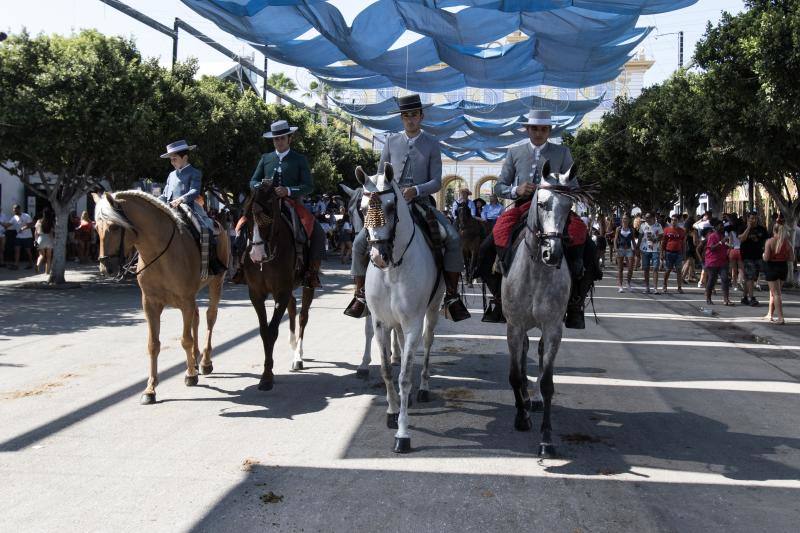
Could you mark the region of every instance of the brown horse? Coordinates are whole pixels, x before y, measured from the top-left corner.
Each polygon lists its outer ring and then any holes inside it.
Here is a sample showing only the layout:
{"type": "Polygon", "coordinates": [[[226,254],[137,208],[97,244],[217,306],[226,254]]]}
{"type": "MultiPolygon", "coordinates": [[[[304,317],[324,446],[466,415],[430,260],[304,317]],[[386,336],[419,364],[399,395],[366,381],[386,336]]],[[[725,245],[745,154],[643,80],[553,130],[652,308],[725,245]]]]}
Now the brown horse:
{"type": "Polygon", "coordinates": [[[259,390],[271,390],[274,384],[273,363],[273,351],[283,314],[288,308],[290,332],[290,344],[294,352],[292,371],[303,370],[303,339],[311,304],[314,298],[314,288],[303,287],[299,335],[295,335],[296,302],[292,291],[303,283],[303,272],[296,267],[296,254],[293,230],[281,215],[281,200],[275,195],[272,183],[268,181],[255,189],[245,206],[245,211],[248,215],[248,229],[253,232],[253,241],[244,257],[242,269],[249,289],[249,297],[258,317],[260,334],[265,352],[264,369],[258,386],[259,390]],[[272,317],[268,321],[265,303],[270,293],[276,303],[272,317]]]}
{"type": "MultiPolygon", "coordinates": [[[[211,339],[222,291],[224,273],[201,279],[201,263],[199,247],[187,227],[178,217],[174,210],[154,196],[140,191],[123,191],[114,194],[106,193],[101,196],[94,194],[96,228],[99,235],[100,271],[106,275],[115,276],[121,271],[126,257],[131,256],[134,249],[138,252],[137,279],[142,295],[142,305],[148,325],[149,379],[141,400],[141,404],[152,404],[156,402],[157,358],[160,351],[160,317],[165,306],[173,307],[181,310],[183,321],[181,343],[186,355],[185,385],[193,386],[198,383],[198,365],[204,375],[213,371],[211,339]],[[197,293],[208,285],[209,303],[206,315],[207,323],[206,343],[200,360],[198,329],[199,325],[199,310],[197,304],[197,293]]],[[[228,264],[229,248],[228,240],[222,237],[217,244],[218,257],[222,264],[228,264]]]]}
{"type": "Polygon", "coordinates": [[[462,252],[464,259],[466,274],[465,278],[469,287],[473,287],[473,281],[477,265],[478,253],[481,243],[488,233],[489,227],[486,222],[480,219],[473,217],[467,203],[459,203],[456,209],[456,221],[460,236],[462,252]]]}

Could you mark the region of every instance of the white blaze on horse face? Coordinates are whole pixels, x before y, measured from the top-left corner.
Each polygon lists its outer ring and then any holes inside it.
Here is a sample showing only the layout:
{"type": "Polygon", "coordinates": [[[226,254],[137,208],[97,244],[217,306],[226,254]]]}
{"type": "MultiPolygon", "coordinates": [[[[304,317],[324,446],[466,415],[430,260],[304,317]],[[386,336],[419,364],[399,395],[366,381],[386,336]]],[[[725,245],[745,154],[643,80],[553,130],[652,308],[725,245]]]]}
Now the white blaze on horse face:
{"type": "Polygon", "coordinates": [[[265,258],[266,254],[264,245],[263,240],[260,235],[258,225],[254,223],[253,238],[253,243],[261,243],[252,245],[250,252],[250,257],[253,262],[257,264],[261,262],[265,258]]]}

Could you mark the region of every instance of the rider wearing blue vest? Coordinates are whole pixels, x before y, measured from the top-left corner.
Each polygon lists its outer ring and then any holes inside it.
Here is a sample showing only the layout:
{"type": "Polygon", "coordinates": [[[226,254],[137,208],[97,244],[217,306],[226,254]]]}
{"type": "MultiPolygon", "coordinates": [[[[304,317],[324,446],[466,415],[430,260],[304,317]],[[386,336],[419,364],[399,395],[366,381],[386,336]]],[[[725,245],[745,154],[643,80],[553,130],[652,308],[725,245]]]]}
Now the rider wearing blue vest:
{"type": "Polygon", "coordinates": [[[174,169],[169,175],[163,192],[158,198],[176,208],[182,204],[186,204],[206,229],[210,230],[209,249],[209,269],[214,276],[224,271],[228,268],[219,261],[216,250],[216,237],[217,229],[203,207],[196,201],[200,195],[202,183],[202,173],[188,162],[189,152],[195,149],[197,145],[188,145],[185,140],[179,140],[168,145],[165,153],[159,157],[169,159],[174,169]]]}
{"type": "MultiPolygon", "coordinates": [[[[459,236],[445,216],[434,207],[431,195],[440,190],[442,169],[441,154],[437,138],[421,130],[421,124],[424,117],[422,104],[419,95],[413,94],[397,98],[399,107],[395,112],[400,114],[404,125],[404,132],[392,135],[386,139],[378,166],[378,172],[382,171],[385,163],[389,162],[399,175],[398,183],[407,202],[414,201],[424,209],[431,210],[438,221],[446,230],[444,261],[444,276],[446,291],[443,307],[447,311],[446,315],[455,322],[471,317],[461,299],[458,290],[459,277],[464,265],[459,236]]],[[[355,281],[355,296],[345,311],[346,315],[358,318],[367,315],[364,287],[368,262],[368,238],[366,229],[362,229],[355,239],[353,245],[351,272],[355,281]]]]}

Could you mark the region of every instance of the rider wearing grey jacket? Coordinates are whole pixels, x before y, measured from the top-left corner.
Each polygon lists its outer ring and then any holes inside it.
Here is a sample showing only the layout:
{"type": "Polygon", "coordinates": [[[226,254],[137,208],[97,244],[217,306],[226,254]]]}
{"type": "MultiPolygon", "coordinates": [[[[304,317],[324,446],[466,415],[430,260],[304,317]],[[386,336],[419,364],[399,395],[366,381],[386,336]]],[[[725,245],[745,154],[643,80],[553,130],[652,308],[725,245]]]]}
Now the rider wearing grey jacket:
{"type": "MultiPolygon", "coordinates": [[[[423,116],[423,107],[418,94],[398,98],[399,110],[406,131],[391,136],[386,140],[378,166],[380,172],[388,161],[399,174],[398,183],[407,202],[414,201],[434,214],[437,220],[446,230],[444,262],[446,293],[444,304],[448,316],[455,322],[471,317],[458,293],[459,276],[464,266],[459,236],[445,216],[433,206],[431,195],[441,190],[442,163],[438,140],[420,129],[423,116]]],[[[353,245],[351,272],[355,282],[355,296],[345,311],[346,315],[358,318],[367,315],[364,287],[368,263],[368,239],[366,230],[362,230],[355,238],[353,245]]]]}

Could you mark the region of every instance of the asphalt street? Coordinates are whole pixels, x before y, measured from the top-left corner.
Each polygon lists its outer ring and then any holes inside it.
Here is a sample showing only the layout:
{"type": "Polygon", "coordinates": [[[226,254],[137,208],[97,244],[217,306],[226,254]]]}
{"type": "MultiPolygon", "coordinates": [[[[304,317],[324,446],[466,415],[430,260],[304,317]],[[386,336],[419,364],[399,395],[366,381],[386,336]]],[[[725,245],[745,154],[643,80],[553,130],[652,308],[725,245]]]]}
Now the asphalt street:
{"type": "MultiPolygon", "coordinates": [[[[184,387],[185,360],[180,344],[180,313],[171,309],[163,316],[158,404],[138,405],[147,375],[146,332],[138,286],[103,281],[86,269],[69,275],[83,286],[67,290],[42,290],[34,277],[13,280],[8,270],[0,275],[0,531],[149,531],[265,531],[290,532],[454,531],[677,532],[748,531],[797,532],[800,517],[800,292],[785,294],[786,326],[763,323],[768,293],[757,293],[764,304],[760,308],[714,306],[715,316],[702,314],[703,292],[692,285],[685,294],[647,295],[637,292],[618,293],[609,270],[594,295],[597,323],[589,315],[584,331],[566,330],[557,361],[553,424],[559,459],[537,459],[539,413],[532,432],[515,432],[504,325],[480,323],[480,288],[469,289],[468,304],[474,317],[460,324],[440,320],[432,356],[432,402],[412,406],[412,454],[392,454],[393,432],[385,426],[385,391],[375,358],[367,380],[355,377],[363,346],[363,322],[341,315],[352,287],[346,270],[336,260],[325,263],[324,289],[313,304],[305,342],[306,370],[292,373],[287,324],[283,324],[276,349],[275,388],[267,393],[256,390],[264,359],[256,319],[244,287],[227,285],[215,333],[214,374],[201,377],[198,387],[184,387]]],[[[530,358],[529,374],[536,376],[536,357],[530,358]]]]}

